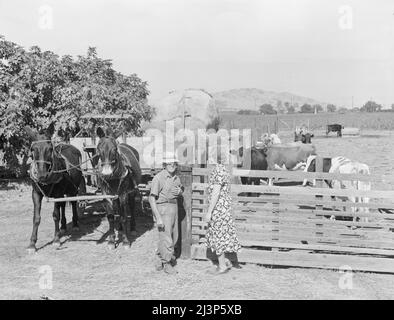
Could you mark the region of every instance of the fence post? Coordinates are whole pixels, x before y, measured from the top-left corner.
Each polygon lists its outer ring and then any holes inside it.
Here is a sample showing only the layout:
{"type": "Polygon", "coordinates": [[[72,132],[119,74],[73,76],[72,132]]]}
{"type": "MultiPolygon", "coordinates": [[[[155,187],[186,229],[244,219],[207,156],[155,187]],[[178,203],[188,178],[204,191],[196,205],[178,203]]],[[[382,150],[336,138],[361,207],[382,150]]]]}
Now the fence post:
{"type": "Polygon", "coordinates": [[[192,240],[191,215],[192,179],[192,166],[179,166],[179,176],[182,184],[184,188],[183,197],[183,206],[178,203],[178,208],[179,220],[178,224],[180,227],[179,233],[181,250],[181,258],[186,259],[191,258],[191,244],[192,240]]]}
{"type": "MultiPolygon", "coordinates": [[[[316,159],[316,167],[315,172],[323,172],[323,158],[319,156],[317,156],[316,159]]],[[[318,222],[316,224],[316,231],[315,233],[317,238],[321,237],[323,236],[323,232],[318,230],[323,227],[323,224],[318,222]]],[[[323,180],[321,179],[316,179],[316,187],[318,188],[322,188],[323,186],[323,180]]],[[[323,210],[323,206],[321,205],[317,205],[315,206],[316,210],[323,210]]],[[[316,196],[316,199],[323,200],[323,196],[316,196]]],[[[324,219],[324,215],[320,217],[321,220],[324,219]]]]}

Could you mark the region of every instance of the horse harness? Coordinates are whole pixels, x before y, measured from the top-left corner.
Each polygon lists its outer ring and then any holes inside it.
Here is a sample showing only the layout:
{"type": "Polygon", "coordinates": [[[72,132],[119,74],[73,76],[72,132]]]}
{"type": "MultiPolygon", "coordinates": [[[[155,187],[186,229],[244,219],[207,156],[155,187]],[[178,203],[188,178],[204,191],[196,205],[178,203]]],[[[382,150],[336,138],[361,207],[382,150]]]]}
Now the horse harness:
{"type": "Polygon", "coordinates": [[[81,164],[76,166],[70,163],[61,153],[62,147],[61,143],[55,145],[52,140],[40,140],[32,142],[32,145],[36,143],[43,142],[50,142],[52,145],[52,151],[51,160],[53,161],[39,160],[33,159],[32,163],[35,168],[29,172],[30,177],[36,186],[45,198],[49,198],[50,194],[52,194],[54,188],[56,184],[60,182],[62,178],[66,178],[72,183],[76,190],[78,190],[78,188],[70,178],[69,175],[64,175],[62,174],[68,172],[73,169],[76,169],[82,172],[80,166],[81,164]],[[57,174],[61,174],[57,180],[46,183],[47,182],[39,182],[37,178],[34,173],[37,163],[43,163],[49,165],[49,176],[57,174]],[[64,160],[66,167],[66,169],[54,170],[56,162],[56,160],[64,160]],[[49,192],[47,196],[44,191],[39,185],[52,185],[49,192]],[[60,151],[57,151],[56,148],[60,146],[60,151]]]}

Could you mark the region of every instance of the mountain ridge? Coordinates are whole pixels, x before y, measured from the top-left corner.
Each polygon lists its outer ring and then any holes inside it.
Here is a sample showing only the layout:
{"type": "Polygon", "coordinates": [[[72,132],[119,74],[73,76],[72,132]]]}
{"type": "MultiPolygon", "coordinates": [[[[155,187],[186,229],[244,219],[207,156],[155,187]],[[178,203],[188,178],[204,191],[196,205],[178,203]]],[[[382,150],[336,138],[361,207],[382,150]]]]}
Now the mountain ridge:
{"type": "Polygon", "coordinates": [[[233,89],[211,93],[220,111],[233,110],[240,110],[244,109],[257,110],[262,104],[267,103],[271,104],[276,110],[281,109],[287,110],[284,105],[287,102],[295,107],[298,112],[301,106],[306,103],[311,105],[320,104],[324,110],[329,102],[325,102],[312,98],[299,95],[284,91],[282,92],[278,92],[255,88],[236,88],[238,89],[233,89]]]}

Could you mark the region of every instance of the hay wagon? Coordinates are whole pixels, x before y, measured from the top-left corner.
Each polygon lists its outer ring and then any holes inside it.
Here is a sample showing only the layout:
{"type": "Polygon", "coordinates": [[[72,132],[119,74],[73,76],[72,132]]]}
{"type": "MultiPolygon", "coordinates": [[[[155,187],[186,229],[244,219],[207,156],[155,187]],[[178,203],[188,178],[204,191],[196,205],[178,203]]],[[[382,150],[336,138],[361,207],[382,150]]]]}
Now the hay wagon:
{"type": "MultiPolygon", "coordinates": [[[[238,236],[243,247],[237,257],[229,255],[229,259],[237,259],[242,262],[274,266],[310,267],[343,270],[382,272],[394,273],[394,215],[390,208],[394,208],[394,191],[380,190],[372,190],[368,191],[344,189],[330,189],[324,186],[324,180],[355,180],[375,183],[384,181],[383,176],[322,173],[322,158],[318,158],[316,173],[272,171],[260,171],[233,169],[233,177],[245,176],[263,178],[274,178],[302,182],[304,178],[317,180],[317,187],[287,186],[246,185],[242,185],[233,181],[231,187],[233,199],[233,214],[236,224],[238,236]],[[349,197],[369,197],[371,201],[367,203],[349,201],[349,197]]],[[[206,190],[209,169],[189,168],[182,171],[182,181],[188,185],[185,201],[186,215],[182,222],[182,252],[184,256],[196,259],[216,259],[215,254],[208,250],[204,244],[207,225],[203,218],[208,207],[206,190]]]]}

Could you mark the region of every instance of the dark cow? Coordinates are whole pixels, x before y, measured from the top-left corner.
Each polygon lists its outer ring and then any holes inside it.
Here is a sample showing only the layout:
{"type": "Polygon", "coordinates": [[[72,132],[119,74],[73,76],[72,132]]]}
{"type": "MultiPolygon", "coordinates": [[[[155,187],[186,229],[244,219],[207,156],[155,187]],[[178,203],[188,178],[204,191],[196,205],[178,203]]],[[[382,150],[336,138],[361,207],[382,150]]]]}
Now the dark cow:
{"type": "Polygon", "coordinates": [[[339,124],[329,124],[331,125],[327,125],[326,130],[326,135],[327,135],[331,132],[337,132],[337,136],[340,137],[342,137],[342,130],[345,127],[339,124]]]}
{"type": "MultiPolygon", "coordinates": [[[[63,143],[55,144],[51,141],[50,136],[40,135],[29,128],[25,128],[28,135],[33,141],[30,150],[30,155],[32,159],[30,170],[30,177],[32,180],[32,197],[34,206],[33,229],[28,249],[28,253],[36,251],[37,234],[41,218],[40,214],[42,201],[43,197],[63,198],[65,196],[76,196],[79,192],[83,193],[86,192],[85,183],[80,167],[81,161],[81,154],[79,150],[71,145],[63,143]]],[[[54,204],[53,217],[55,225],[55,231],[53,240],[53,244],[59,246],[61,231],[66,232],[65,202],[57,202],[54,204]],[[59,220],[61,223],[61,227],[59,231],[59,220]]],[[[78,222],[77,201],[72,201],[72,217],[73,229],[78,229],[78,222]]]]}
{"type": "Polygon", "coordinates": [[[299,133],[295,132],[295,135],[294,142],[296,142],[300,141],[305,144],[311,144],[311,138],[314,137],[314,134],[308,133],[299,133]]]}
{"type": "MultiPolygon", "coordinates": [[[[263,149],[252,147],[244,150],[242,146],[238,152],[239,157],[243,160],[238,161],[238,166],[246,170],[267,170],[268,165],[265,154],[263,149]]],[[[241,177],[242,184],[251,184],[260,185],[260,178],[246,177],[241,177]]]]}

